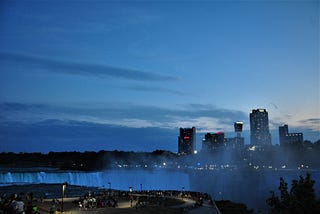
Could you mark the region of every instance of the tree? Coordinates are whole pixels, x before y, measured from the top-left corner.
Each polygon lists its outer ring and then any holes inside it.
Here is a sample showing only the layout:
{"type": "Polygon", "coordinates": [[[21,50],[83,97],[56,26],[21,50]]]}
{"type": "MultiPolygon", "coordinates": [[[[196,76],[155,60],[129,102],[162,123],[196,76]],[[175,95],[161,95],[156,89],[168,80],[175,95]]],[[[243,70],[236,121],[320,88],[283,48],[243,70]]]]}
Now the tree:
{"type": "Polygon", "coordinates": [[[314,187],[315,181],[311,179],[311,174],[307,173],[306,177],[300,176],[298,180],[293,180],[291,186],[290,192],[288,192],[288,185],[282,177],[280,179],[280,185],[278,189],[280,190],[280,199],[272,190],[271,197],[266,200],[271,209],[271,213],[302,213],[320,213],[320,201],[317,201],[316,199],[314,187]]]}

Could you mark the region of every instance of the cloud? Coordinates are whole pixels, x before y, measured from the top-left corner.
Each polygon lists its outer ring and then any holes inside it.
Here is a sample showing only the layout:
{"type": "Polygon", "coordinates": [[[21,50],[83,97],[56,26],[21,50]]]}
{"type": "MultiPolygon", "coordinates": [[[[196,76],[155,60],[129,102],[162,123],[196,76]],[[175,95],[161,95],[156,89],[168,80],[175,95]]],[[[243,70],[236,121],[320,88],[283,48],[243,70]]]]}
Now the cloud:
{"type": "Polygon", "coordinates": [[[309,118],[300,120],[296,120],[291,116],[293,115],[285,115],[282,117],[276,117],[269,120],[269,125],[270,129],[278,130],[278,127],[284,125],[282,124],[286,124],[290,127],[289,128],[295,129],[297,132],[301,132],[303,130],[307,130],[315,132],[318,132],[318,135],[320,135],[320,118],[309,118]]]}
{"type": "Polygon", "coordinates": [[[318,125],[320,124],[320,118],[311,118],[309,119],[299,121],[303,123],[308,123],[318,125]]]}
{"type": "MultiPolygon", "coordinates": [[[[59,133],[63,133],[73,142],[83,140],[87,142],[91,142],[92,138],[96,138],[100,142],[104,142],[112,135],[109,141],[116,142],[120,136],[123,139],[131,138],[131,131],[139,134],[137,142],[143,143],[148,143],[164,136],[158,132],[162,131],[172,134],[171,141],[175,142],[179,127],[190,127],[195,126],[200,137],[207,132],[215,132],[222,131],[227,133],[228,137],[232,136],[233,128],[233,121],[242,120],[249,127],[248,122],[248,114],[244,112],[217,108],[211,105],[195,104],[190,104],[177,109],[171,108],[163,108],[151,106],[141,106],[125,103],[119,103],[89,104],[80,104],[69,106],[63,106],[43,104],[35,104],[13,103],[8,102],[6,103],[0,103],[0,125],[2,128],[0,135],[5,133],[4,128],[8,129],[8,135],[21,139],[21,142],[29,133],[31,138],[39,133],[26,131],[22,136],[20,131],[36,128],[37,131],[44,130],[45,136],[53,140],[57,138],[63,141],[63,137],[57,135],[49,130],[54,129],[59,133]],[[158,130],[153,134],[151,134],[147,137],[145,133],[148,130],[158,130]],[[148,138],[146,141],[140,142],[140,137],[148,138]],[[17,133],[12,134],[12,131],[17,129],[17,133]],[[84,140],[82,136],[87,136],[84,140]]],[[[300,125],[289,124],[290,130],[292,130],[304,133],[304,138],[314,141],[319,138],[319,118],[312,118],[300,121],[300,125]]],[[[277,128],[271,130],[274,144],[278,142],[278,132],[277,128]]],[[[244,129],[244,133],[249,133],[248,129],[244,129]]]]}
{"type": "Polygon", "coordinates": [[[170,76],[163,75],[151,72],[142,71],[131,69],[121,68],[104,65],[94,64],[82,63],[67,61],[62,61],[45,58],[31,55],[11,53],[0,53],[0,62],[2,65],[2,70],[4,70],[3,68],[8,66],[13,69],[22,71],[26,70],[31,71],[44,71],[64,74],[85,76],[89,76],[99,78],[105,78],[109,77],[125,79],[133,80],[138,81],[152,81],[150,82],[158,81],[162,82],[171,81],[175,81],[179,79],[178,77],[170,76]]]}
{"type": "Polygon", "coordinates": [[[182,127],[196,127],[198,133],[216,132],[221,131],[228,132],[233,131],[233,123],[227,123],[221,119],[219,119],[211,117],[206,117],[186,118],[181,118],[177,117],[172,123],[169,123],[169,127],[173,127],[177,128],[182,127]]]}
{"type": "Polygon", "coordinates": [[[3,103],[0,106],[0,114],[6,115],[8,121],[24,121],[37,122],[50,119],[63,120],[84,121],[99,124],[105,124],[136,128],[147,127],[154,127],[174,129],[181,127],[188,127],[195,126],[201,130],[232,130],[233,122],[239,120],[246,120],[247,115],[243,112],[216,108],[207,104],[206,108],[195,108],[195,105],[188,105],[184,108],[175,109],[163,108],[151,106],[140,106],[126,103],[108,104],[94,106],[92,103],[91,106],[82,105],[66,106],[58,106],[41,104],[3,103]],[[11,105],[11,109],[7,107],[11,105]],[[19,106],[19,108],[13,107],[15,106],[19,106]]]}
{"type": "Polygon", "coordinates": [[[307,119],[298,121],[299,125],[300,126],[305,128],[308,129],[315,131],[317,131],[320,138],[320,118],[311,118],[307,119]]]}
{"type": "Polygon", "coordinates": [[[182,117],[183,116],[187,116],[191,114],[198,117],[211,117],[221,119],[227,119],[231,121],[232,123],[237,120],[247,120],[248,118],[248,114],[244,112],[241,111],[228,109],[218,108],[212,105],[208,104],[191,104],[183,106],[186,108],[181,112],[182,117]]]}
{"type": "Polygon", "coordinates": [[[147,92],[151,92],[166,93],[171,94],[178,95],[182,96],[187,94],[180,91],[166,88],[160,87],[154,87],[138,85],[135,86],[128,86],[123,88],[125,88],[136,91],[147,92]]]}
{"type": "Polygon", "coordinates": [[[26,110],[28,109],[28,105],[19,103],[10,102],[6,102],[4,103],[0,103],[0,109],[6,111],[17,111],[26,110]]]}
{"type": "Polygon", "coordinates": [[[38,123],[29,124],[18,122],[11,122],[6,124],[0,123],[0,131],[1,147],[2,151],[15,152],[36,152],[63,151],[92,151],[107,150],[142,151],[152,151],[158,149],[162,149],[174,151],[177,149],[176,143],[178,131],[174,130],[157,128],[133,128],[114,125],[90,123],[86,122],[72,121],[46,120],[38,123]]]}
{"type": "Polygon", "coordinates": [[[279,109],[277,105],[275,103],[271,102],[269,103],[273,108],[278,110],[279,109]]]}

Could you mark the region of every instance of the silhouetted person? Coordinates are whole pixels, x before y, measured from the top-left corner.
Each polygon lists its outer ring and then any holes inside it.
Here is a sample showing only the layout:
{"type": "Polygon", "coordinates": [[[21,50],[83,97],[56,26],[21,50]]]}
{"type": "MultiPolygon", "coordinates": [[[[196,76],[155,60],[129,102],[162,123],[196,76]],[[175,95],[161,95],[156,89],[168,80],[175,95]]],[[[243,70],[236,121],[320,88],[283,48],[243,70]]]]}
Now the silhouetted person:
{"type": "Polygon", "coordinates": [[[51,203],[50,209],[49,213],[51,214],[55,214],[54,213],[56,210],[56,205],[55,207],[56,203],[54,199],[53,199],[51,203]]]}
{"type": "Polygon", "coordinates": [[[25,212],[25,214],[32,214],[33,212],[33,206],[31,201],[30,200],[27,204],[25,212]]]}

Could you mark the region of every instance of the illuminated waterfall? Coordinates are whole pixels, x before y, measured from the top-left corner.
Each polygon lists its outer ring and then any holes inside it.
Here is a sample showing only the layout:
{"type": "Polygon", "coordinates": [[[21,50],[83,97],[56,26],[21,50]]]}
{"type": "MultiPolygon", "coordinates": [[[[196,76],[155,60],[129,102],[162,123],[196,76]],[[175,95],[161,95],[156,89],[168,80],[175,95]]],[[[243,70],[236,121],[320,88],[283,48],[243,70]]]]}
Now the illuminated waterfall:
{"type": "Polygon", "coordinates": [[[0,184],[21,184],[52,183],[60,183],[67,182],[73,185],[104,187],[108,187],[108,183],[111,182],[112,188],[116,189],[127,190],[131,186],[136,189],[140,190],[140,183],[144,189],[157,189],[161,190],[168,189],[173,189],[180,190],[183,186],[187,191],[189,188],[189,175],[185,173],[162,170],[112,170],[109,171],[97,172],[10,172],[0,173],[0,184]]]}

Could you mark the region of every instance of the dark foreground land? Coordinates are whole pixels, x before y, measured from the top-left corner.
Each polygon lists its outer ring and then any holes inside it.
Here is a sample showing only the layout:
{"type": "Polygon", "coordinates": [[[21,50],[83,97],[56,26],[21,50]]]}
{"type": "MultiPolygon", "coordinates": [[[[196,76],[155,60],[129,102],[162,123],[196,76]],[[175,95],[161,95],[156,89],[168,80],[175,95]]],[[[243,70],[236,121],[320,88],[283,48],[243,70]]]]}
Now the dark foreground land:
{"type": "MultiPolygon", "coordinates": [[[[54,203],[54,213],[57,214],[61,213],[61,208],[66,213],[84,214],[101,213],[151,213],[155,214],[160,213],[176,214],[181,213],[219,213],[209,195],[201,193],[191,192],[184,192],[184,195],[177,191],[153,191],[135,192],[111,190],[108,189],[104,190],[93,187],[86,187],[70,185],[66,188],[64,200],[62,204],[62,184],[33,184],[31,185],[22,185],[4,186],[0,187],[1,200],[0,202],[1,208],[0,213],[12,213],[8,208],[9,201],[13,198],[18,201],[19,197],[24,203],[26,208],[31,206],[33,210],[36,206],[38,214],[49,213],[54,203]],[[86,199],[90,200],[95,197],[95,202],[84,203],[86,199]],[[106,202],[102,207],[101,205],[102,198],[106,202]]],[[[36,213],[33,211],[30,214],[36,213]]]]}

